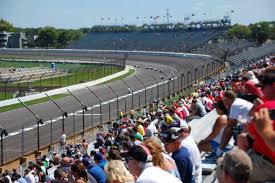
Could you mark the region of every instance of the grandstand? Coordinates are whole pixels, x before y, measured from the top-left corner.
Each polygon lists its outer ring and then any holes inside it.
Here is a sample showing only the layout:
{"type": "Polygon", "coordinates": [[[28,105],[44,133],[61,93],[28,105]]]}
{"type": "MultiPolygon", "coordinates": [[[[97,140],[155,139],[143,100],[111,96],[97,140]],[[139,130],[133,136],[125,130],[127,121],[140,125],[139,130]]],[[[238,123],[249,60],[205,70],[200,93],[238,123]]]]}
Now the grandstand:
{"type": "Polygon", "coordinates": [[[38,80],[41,78],[39,77],[43,77],[43,79],[50,77],[56,77],[61,76],[67,74],[67,73],[60,70],[51,69],[47,68],[28,68],[22,69],[22,68],[12,73],[12,78],[10,72],[5,72],[0,74],[0,81],[2,82],[9,81],[9,83],[16,82],[25,82],[31,80],[31,81],[38,80]]]}
{"type": "Polygon", "coordinates": [[[273,43],[266,43],[259,47],[251,47],[245,51],[244,51],[239,54],[229,57],[229,61],[234,64],[237,65],[244,64],[247,62],[255,60],[271,54],[274,53],[275,48],[275,44],[273,43]]]}
{"type": "Polygon", "coordinates": [[[255,42],[252,42],[247,40],[243,40],[225,41],[223,40],[217,43],[212,43],[205,44],[197,48],[192,50],[192,53],[196,53],[210,55],[215,58],[220,59],[225,59],[225,55],[230,56],[236,55],[237,54],[255,45],[255,42]]]}
{"type": "Polygon", "coordinates": [[[91,32],[86,36],[76,41],[71,43],[67,48],[84,49],[109,50],[136,50],[165,51],[184,52],[188,52],[194,48],[206,43],[210,40],[218,37],[222,35],[227,30],[224,28],[210,28],[206,29],[194,29],[174,30],[159,32],[160,31],[144,32],[139,31],[127,32],[91,32]]]}

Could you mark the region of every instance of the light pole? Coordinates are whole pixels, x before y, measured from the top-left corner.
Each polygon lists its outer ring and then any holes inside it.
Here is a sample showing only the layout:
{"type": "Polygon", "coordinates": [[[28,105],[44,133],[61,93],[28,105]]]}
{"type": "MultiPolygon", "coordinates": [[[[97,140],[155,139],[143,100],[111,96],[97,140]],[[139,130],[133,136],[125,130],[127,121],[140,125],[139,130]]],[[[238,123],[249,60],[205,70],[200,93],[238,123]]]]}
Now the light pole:
{"type": "Polygon", "coordinates": [[[33,112],[26,104],[19,99],[18,100],[31,114],[36,118],[37,124],[37,149],[39,152],[40,148],[40,124],[43,124],[43,120],[42,119],[38,117],[38,115],[33,112]]]}
{"type": "Polygon", "coordinates": [[[3,152],[4,154],[3,147],[3,136],[8,136],[8,133],[6,129],[5,129],[1,126],[0,126],[1,140],[1,166],[3,166],[4,162],[4,155],[3,152]]]}
{"type": "Polygon", "coordinates": [[[85,131],[85,113],[88,109],[87,110],[87,106],[86,106],[71,92],[68,88],[67,90],[71,96],[73,96],[77,102],[81,105],[82,109],[82,128],[83,126],[82,131],[82,135],[84,135],[85,131]]]}
{"type": "Polygon", "coordinates": [[[145,94],[145,104],[144,105],[148,104],[147,103],[147,88],[145,84],[135,75],[132,75],[143,85],[145,94]]]}
{"type": "Polygon", "coordinates": [[[117,110],[117,117],[119,120],[119,96],[115,90],[108,84],[105,82],[104,83],[116,96],[117,110]]]}
{"type": "Polygon", "coordinates": [[[122,79],[121,80],[127,87],[128,88],[131,90],[132,104],[132,109],[134,109],[134,97],[133,92],[134,92],[132,88],[122,79]]]}
{"type": "Polygon", "coordinates": [[[67,112],[64,111],[61,106],[58,105],[55,100],[46,93],[44,94],[58,107],[61,112],[62,116],[62,130],[64,133],[65,125],[65,118],[69,117],[68,116],[67,112]]]}
{"type": "Polygon", "coordinates": [[[99,105],[100,109],[99,108],[100,111],[100,122],[102,125],[102,99],[98,96],[86,85],[86,88],[99,100],[99,104],[100,106],[99,105]]]}

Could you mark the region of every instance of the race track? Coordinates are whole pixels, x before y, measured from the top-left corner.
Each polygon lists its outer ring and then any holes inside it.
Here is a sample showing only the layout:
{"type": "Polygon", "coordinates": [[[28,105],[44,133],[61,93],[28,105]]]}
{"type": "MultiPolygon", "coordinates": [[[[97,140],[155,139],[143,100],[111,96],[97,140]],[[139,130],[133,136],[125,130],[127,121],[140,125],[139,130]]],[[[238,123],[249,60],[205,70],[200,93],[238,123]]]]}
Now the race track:
{"type": "MultiPolygon", "coordinates": [[[[212,71],[212,59],[177,58],[179,57],[158,56],[129,55],[126,61],[127,65],[133,66],[137,66],[135,74],[146,86],[146,99],[147,103],[156,98],[158,93],[160,98],[168,96],[169,90],[171,94],[181,89],[181,84],[186,85],[190,82],[194,82],[195,78],[201,78],[212,71]],[[159,82],[159,93],[156,85],[157,81],[159,82]],[[187,71],[190,71],[189,80],[187,77],[187,71]],[[177,78],[170,82],[169,78],[177,78]],[[195,68],[197,68],[196,77],[195,74],[195,68]],[[180,77],[182,73],[186,77],[180,77]],[[154,69],[145,69],[151,67],[154,69]],[[208,68],[207,64],[211,66],[208,68]],[[162,80],[160,76],[164,78],[162,80]],[[159,70],[163,72],[162,74],[159,70]]],[[[33,115],[24,108],[21,108],[16,110],[2,113],[0,113],[1,125],[9,131],[10,135],[4,139],[4,162],[6,162],[20,157],[22,153],[22,142],[24,147],[24,154],[28,153],[37,149],[37,133],[36,120],[33,115]],[[22,134],[17,132],[24,127],[25,129],[24,136],[24,140],[22,141],[22,134]]],[[[34,105],[30,107],[39,117],[43,119],[44,124],[40,126],[40,146],[44,147],[50,144],[50,142],[58,142],[62,129],[61,111],[50,101],[45,103],[34,105]],[[50,119],[54,119],[51,127],[50,123],[50,119]]],[[[81,132],[83,128],[82,117],[82,106],[71,96],[63,98],[56,101],[69,115],[65,120],[65,133],[69,136],[77,132],[81,132]]],[[[98,85],[90,88],[102,99],[102,118],[104,123],[115,118],[117,114],[117,107],[116,96],[106,85],[98,85]],[[109,114],[109,107],[111,113],[109,114]]],[[[73,93],[88,107],[93,106],[93,110],[88,110],[85,114],[84,122],[85,128],[95,127],[100,124],[99,105],[98,99],[87,89],[83,89],[73,93]]],[[[115,81],[108,84],[121,96],[119,103],[119,108],[124,111],[126,102],[126,110],[129,111],[132,107],[132,99],[127,86],[121,81],[115,81]]],[[[133,75],[123,80],[135,91],[134,98],[134,109],[144,105],[145,100],[144,93],[144,87],[133,75]]],[[[84,59],[92,56],[88,54],[83,54],[84,59]]],[[[67,54],[75,57],[73,52],[67,54]]],[[[55,52],[53,55],[58,56],[59,54],[55,52]]],[[[15,53],[20,56],[20,52],[15,53]]]]}

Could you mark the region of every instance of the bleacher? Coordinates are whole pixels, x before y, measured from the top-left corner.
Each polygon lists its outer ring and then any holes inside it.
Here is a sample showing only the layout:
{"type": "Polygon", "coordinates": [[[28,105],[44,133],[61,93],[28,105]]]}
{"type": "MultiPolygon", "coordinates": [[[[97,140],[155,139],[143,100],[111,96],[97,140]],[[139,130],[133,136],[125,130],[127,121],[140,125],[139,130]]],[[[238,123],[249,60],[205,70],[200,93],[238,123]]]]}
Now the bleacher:
{"type": "Polygon", "coordinates": [[[239,54],[235,55],[231,57],[229,57],[229,61],[234,64],[236,65],[245,64],[246,62],[254,60],[259,59],[267,55],[270,55],[275,52],[275,44],[273,43],[266,43],[259,47],[252,47],[244,51],[239,54]]]}
{"type": "Polygon", "coordinates": [[[55,70],[47,68],[28,68],[27,70],[23,69],[18,69],[20,70],[13,72],[15,73],[10,73],[8,72],[0,74],[0,81],[2,81],[4,82],[8,80],[9,83],[21,81],[19,82],[25,82],[29,79],[33,81],[33,80],[37,80],[41,78],[39,77],[43,77],[43,79],[53,76],[54,77],[60,76],[65,74],[65,72],[63,72],[60,70],[55,70]]]}
{"type": "Polygon", "coordinates": [[[91,32],[86,36],[76,41],[71,43],[67,48],[84,49],[109,50],[140,50],[163,51],[173,51],[178,52],[185,51],[189,51],[193,48],[208,42],[208,41],[217,37],[221,35],[225,32],[225,29],[205,29],[203,30],[197,29],[195,30],[187,30],[160,32],[91,32]]]}
{"type": "Polygon", "coordinates": [[[234,41],[226,41],[222,42],[214,43],[207,44],[197,48],[192,51],[193,53],[204,54],[210,55],[216,58],[221,58],[226,54],[224,53],[228,52],[228,56],[235,55],[248,48],[254,45],[256,43],[245,40],[236,40],[234,41]]]}

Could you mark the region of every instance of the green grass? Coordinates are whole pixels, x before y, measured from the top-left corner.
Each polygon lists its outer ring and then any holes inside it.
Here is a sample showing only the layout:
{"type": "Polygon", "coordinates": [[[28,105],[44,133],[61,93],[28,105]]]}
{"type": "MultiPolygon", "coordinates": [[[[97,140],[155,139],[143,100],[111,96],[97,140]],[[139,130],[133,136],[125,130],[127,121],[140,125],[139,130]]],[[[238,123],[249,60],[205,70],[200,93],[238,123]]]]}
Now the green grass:
{"type": "MultiPolygon", "coordinates": [[[[21,103],[17,103],[19,104],[7,105],[9,106],[0,107],[0,113],[9,111],[24,107],[21,103]]],[[[49,101],[50,100],[46,97],[38,99],[25,102],[26,105],[29,106],[37,104],[42,103],[49,101]]],[[[69,95],[67,94],[59,94],[51,96],[51,97],[55,100],[66,97],[67,96],[69,95]]]]}
{"type": "MultiPolygon", "coordinates": [[[[72,85],[98,79],[102,77],[110,75],[120,71],[117,67],[111,66],[105,66],[105,72],[103,68],[102,67],[100,72],[100,68],[96,66],[91,66],[83,65],[77,66],[77,64],[76,63],[73,69],[73,67],[65,69],[68,71],[72,71],[69,73],[65,73],[65,75],[57,77],[48,77],[47,79],[43,79],[43,76],[41,82],[41,86],[52,86],[59,87],[72,85]]],[[[34,80],[36,81],[31,81],[29,82],[31,86],[40,86],[40,80],[34,80]]],[[[18,84],[15,82],[13,83],[8,83],[7,86],[15,86],[18,84]]],[[[23,82],[25,83],[20,83],[20,86],[28,86],[28,82],[23,82]]],[[[0,82],[0,86],[4,86],[5,84],[4,82],[0,82]]]]}
{"type": "MultiPolygon", "coordinates": [[[[5,100],[5,93],[4,92],[0,92],[0,101],[3,100],[5,100]]],[[[8,92],[6,94],[6,98],[9,99],[13,97],[12,93],[8,92]]]]}
{"type": "MultiPolygon", "coordinates": [[[[57,67],[61,67],[66,69],[68,71],[72,71],[69,73],[65,73],[65,75],[57,77],[50,77],[41,80],[41,89],[40,86],[40,80],[30,81],[29,83],[25,82],[21,83],[18,84],[17,82],[11,83],[7,83],[7,87],[13,87],[17,88],[18,85],[19,87],[21,92],[23,92],[28,89],[26,88],[31,88],[35,89],[36,92],[51,90],[51,89],[63,87],[77,84],[95,80],[115,73],[120,71],[121,70],[117,67],[113,66],[102,66],[102,68],[96,65],[92,64],[65,64],[65,66],[62,66],[63,64],[60,66],[57,65],[57,67]]],[[[0,67],[10,67],[10,62],[5,63],[3,64],[0,60],[0,67]]],[[[0,100],[5,100],[5,96],[4,92],[0,92],[0,100]]],[[[11,93],[7,93],[7,95],[6,99],[11,99],[12,97],[13,92],[9,92],[11,93]]],[[[35,66],[36,63],[28,62],[25,63],[29,64],[28,67],[35,66]]],[[[21,67],[20,63],[15,62],[11,65],[21,67]]],[[[0,87],[4,88],[5,84],[4,82],[0,82],[0,87]]],[[[11,91],[8,88],[7,91],[11,91]]]]}
{"type": "MultiPolygon", "coordinates": [[[[15,104],[7,106],[1,107],[0,108],[0,113],[9,111],[24,107],[23,106],[23,105],[19,103],[20,104],[15,104]]],[[[29,106],[36,104],[43,103],[48,101],[50,100],[46,97],[42,98],[25,102],[26,105],[29,106]]],[[[133,74],[135,71],[134,69],[130,69],[127,73],[123,75],[112,79],[106,82],[109,82],[117,80],[123,79],[133,74]]],[[[54,100],[59,99],[68,96],[68,94],[60,94],[51,96],[54,100]]],[[[0,98],[2,95],[4,99],[4,93],[0,93],[0,98]]],[[[10,94],[12,98],[12,94],[10,92],[10,94]]],[[[100,76],[98,75],[97,77],[99,78],[100,76]]]]}

